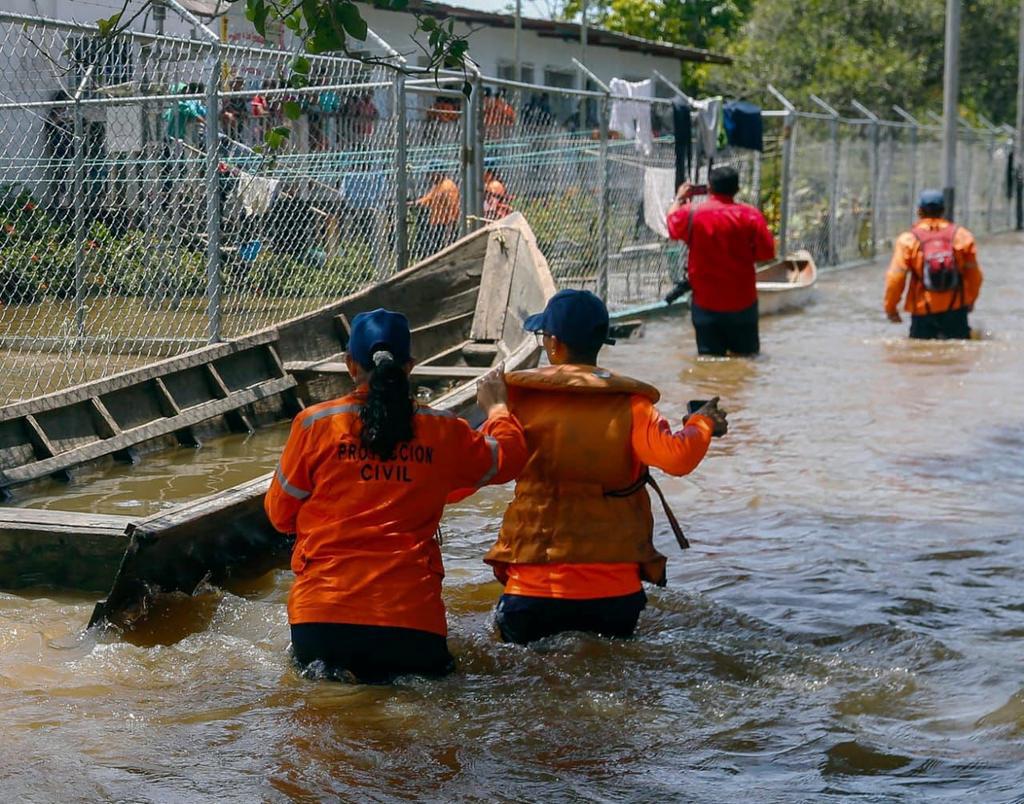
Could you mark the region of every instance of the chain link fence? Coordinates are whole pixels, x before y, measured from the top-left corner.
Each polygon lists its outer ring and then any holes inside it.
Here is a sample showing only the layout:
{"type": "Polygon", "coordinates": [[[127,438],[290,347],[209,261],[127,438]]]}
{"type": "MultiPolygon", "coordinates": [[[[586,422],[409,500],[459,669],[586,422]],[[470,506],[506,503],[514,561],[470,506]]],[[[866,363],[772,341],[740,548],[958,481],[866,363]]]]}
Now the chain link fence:
{"type": "MultiPolygon", "coordinates": [[[[450,244],[470,229],[517,210],[528,218],[559,285],[592,289],[616,309],[658,301],[681,275],[683,249],[664,235],[664,211],[674,191],[675,147],[671,99],[642,98],[650,136],[624,140],[610,124],[620,100],[591,81],[585,91],[468,75],[473,91],[468,98],[461,91],[467,75],[422,76],[394,70],[396,54],[380,41],[366,62],[324,56],[310,57],[308,80],[298,88],[287,81],[294,53],[222,43],[212,34],[194,40],[134,30],[106,40],[91,26],[0,13],[0,403],[26,398],[104,376],[214,341],[240,336],[303,313],[391,274],[450,244]],[[265,148],[267,134],[284,139],[281,148],[265,148]]],[[[764,151],[727,150],[715,158],[740,169],[743,200],[762,209],[785,251],[805,247],[823,268],[876,257],[912,222],[919,189],[940,184],[941,131],[938,126],[788,110],[764,112],[764,151]]],[[[1011,136],[1001,129],[965,129],[959,145],[958,220],[978,234],[1011,228],[1011,136]]],[[[706,181],[706,164],[693,175],[706,181]]]]}

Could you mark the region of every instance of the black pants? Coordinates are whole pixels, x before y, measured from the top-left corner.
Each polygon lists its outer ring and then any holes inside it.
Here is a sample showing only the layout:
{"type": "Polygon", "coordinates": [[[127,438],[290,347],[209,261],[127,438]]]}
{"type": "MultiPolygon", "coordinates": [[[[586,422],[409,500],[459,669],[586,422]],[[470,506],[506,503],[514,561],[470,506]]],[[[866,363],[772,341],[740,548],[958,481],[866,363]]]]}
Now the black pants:
{"type": "Polygon", "coordinates": [[[945,312],[912,316],[909,337],[913,339],[970,339],[971,331],[968,322],[968,311],[965,306],[958,309],[945,312]]]}
{"type": "Polygon", "coordinates": [[[438,634],[407,628],[329,623],[291,624],[292,651],[296,662],[304,671],[315,662],[322,662],[325,674],[330,678],[345,680],[350,676],[363,683],[385,683],[400,675],[411,674],[430,676],[443,676],[454,668],[454,660],[447,648],[446,638],[438,634]]]}
{"type": "Polygon", "coordinates": [[[738,312],[719,312],[707,310],[691,303],[691,316],[695,330],[698,355],[725,356],[730,353],[743,356],[756,355],[760,352],[758,306],[756,301],[752,306],[738,312]]]}
{"type": "Polygon", "coordinates": [[[645,608],[647,599],[643,590],[626,596],[580,600],[535,597],[516,595],[501,595],[496,610],[496,621],[504,641],[523,644],[566,631],[585,631],[613,637],[629,637],[634,633],[640,613],[645,608]]]}

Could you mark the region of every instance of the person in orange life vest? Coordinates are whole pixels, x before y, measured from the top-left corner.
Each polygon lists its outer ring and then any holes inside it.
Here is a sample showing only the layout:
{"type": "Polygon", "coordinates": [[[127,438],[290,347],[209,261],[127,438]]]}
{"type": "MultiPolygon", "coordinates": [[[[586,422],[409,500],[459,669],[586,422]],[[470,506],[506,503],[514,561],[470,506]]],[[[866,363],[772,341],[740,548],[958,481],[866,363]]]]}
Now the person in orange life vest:
{"type": "Polygon", "coordinates": [[[512,209],[509,203],[509,197],[504,183],[498,178],[494,168],[493,160],[485,159],[484,164],[484,217],[492,220],[496,220],[504,217],[511,213],[512,209]]]}
{"type": "Polygon", "coordinates": [[[650,465],[677,476],[693,471],[705,455],[713,435],[727,432],[726,415],[713,400],[687,419],[676,434],[654,406],[660,393],[650,385],[597,367],[598,352],[608,340],[609,320],[606,307],[593,293],[564,289],[551,298],[543,312],[525,319],[525,330],[541,333],[550,367],[508,373],[509,408],[524,426],[529,457],[518,480],[497,540],[484,559],[505,587],[496,609],[496,621],[503,640],[522,644],[563,631],[580,630],[611,636],[631,636],[646,602],[641,580],[664,586],[666,559],[654,549],[651,505],[643,483],[650,465]]]}
{"type": "Polygon", "coordinates": [[[670,238],[687,242],[689,247],[687,267],[688,280],[692,287],[691,314],[699,355],[756,355],[760,350],[755,263],[772,259],[775,255],[774,239],[761,212],[752,206],[735,202],[734,197],[739,192],[739,174],[731,165],[712,169],[709,179],[710,199],[696,206],[691,201],[695,188],[689,184],[682,184],[668,213],[667,227],[670,238]]]}
{"type": "Polygon", "coordinates": [[[916,339],[968,339],[972,336],[967,317],[978,297],[983,278],[978,262],[974,236],[966,229],[944,219],[945,207],[942,191],[925,189],[920,196],[918,221],[912,229],[901,234],[895,244],[893,256],[887,273],[884,300],[885,312],[891,322],[902,323],[898,307],[910,276],[905,308],[911,315],[910,337],[916,339]]]}
{"type": "Polygon", "coordinates": [[[332,678],[353,676],[361,682],[384,681],[403,673],[446,674],[454,664],[446,643],[446,617],[441,595],[443,564],[435,534],[447,499],[463,498],[484,485],[506,483],[517,475],[526,461],[524,430],[506,407],[507,396],[500,367],[478,382],[478,402],[488,418],[478,433],[463,420],[412,401],[408,376],[412,366],[409,323],[402,314],[380,309],[353,318],[346,364],[357,388],[349,395],[304,409],[295,419],[278,468],[265,499],[265,511],[276,530],[297,535],[290,565],[296,577],[287,601],[293,654],[300,668],[322,670],[332,678]]]}

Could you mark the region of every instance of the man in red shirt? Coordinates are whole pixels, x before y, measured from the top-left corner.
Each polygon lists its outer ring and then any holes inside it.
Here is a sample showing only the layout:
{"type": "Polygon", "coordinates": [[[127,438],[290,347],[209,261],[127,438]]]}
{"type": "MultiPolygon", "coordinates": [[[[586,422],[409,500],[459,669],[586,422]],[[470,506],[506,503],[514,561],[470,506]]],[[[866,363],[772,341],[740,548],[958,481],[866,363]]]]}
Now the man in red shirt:
{"type": "Polygon", "coordinates": [[[760,351],[755,263],[772,259],[775,255],[774,239],[761,212],[754,207],[736,202],[734,198],[739,189],[739,175],[734,167],[722,166],[712,170],[710,176],[710,198],[699,206],[690,202],[696,188],[686,182],[680,186],[668,214],[667,227],[671,238],[684,241],[689,246],[688,277],[692,288],[691,309],[698,350],[700,355],[755,355],[760,351]]]}

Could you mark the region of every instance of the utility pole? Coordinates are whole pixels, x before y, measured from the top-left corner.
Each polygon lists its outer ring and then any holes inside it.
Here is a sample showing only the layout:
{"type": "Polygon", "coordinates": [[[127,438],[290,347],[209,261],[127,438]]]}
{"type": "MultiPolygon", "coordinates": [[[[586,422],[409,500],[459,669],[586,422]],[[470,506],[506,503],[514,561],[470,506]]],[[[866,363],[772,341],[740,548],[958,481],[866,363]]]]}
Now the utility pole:
{"type": "MultiPolygon", "coordinates": [[[[580,50],[581,50],[580,61],[586,66],[586,57],[588,42],[588,0],[582,0],[581,11],[580,50]]],[[[581,74],[582,89],[585,89],[585,79],[581,74]]]]}
{"type": "Polygon", "coordinates": [[[1016,124],[1016,133],[1014,153],[1015,167],[1016,224],[1016,230],[1024,230],[1024,0],[1021,0],[1019,14],[1018,86],[1017,95],[1016,124]]]}
{"type": "Polygon", "coordinates": [[[947,0],[946,9],[943,117],[943,190],[946,218],[953,219],[955,212],[956,168],[956,151],[959,116],[958,109],[959,83],[959,50],[961,7],[961,0],[947,0]]]}
{"type": "Polygon", "coordinates": [[[515,7],[514,30],[514,81],[522,81],[521,58],[521,42],[522,20],[522,0],[516,0],[515,7]]]}

